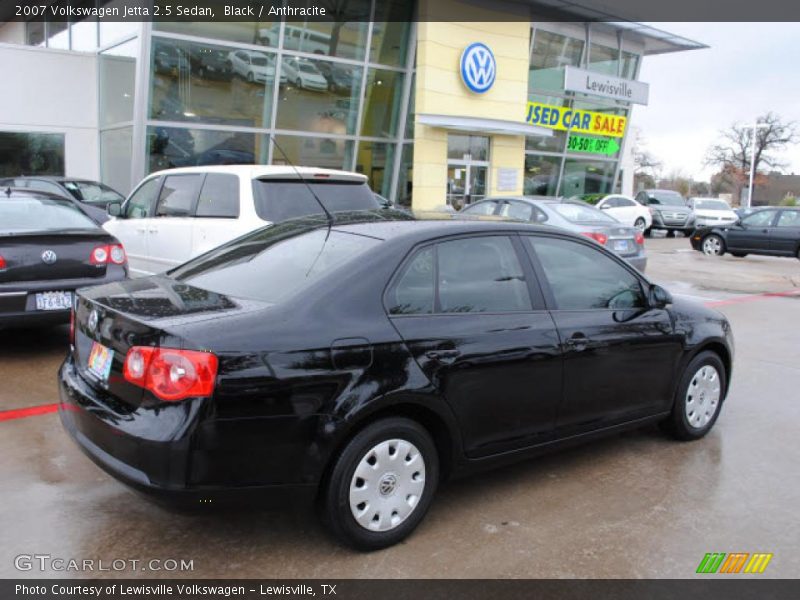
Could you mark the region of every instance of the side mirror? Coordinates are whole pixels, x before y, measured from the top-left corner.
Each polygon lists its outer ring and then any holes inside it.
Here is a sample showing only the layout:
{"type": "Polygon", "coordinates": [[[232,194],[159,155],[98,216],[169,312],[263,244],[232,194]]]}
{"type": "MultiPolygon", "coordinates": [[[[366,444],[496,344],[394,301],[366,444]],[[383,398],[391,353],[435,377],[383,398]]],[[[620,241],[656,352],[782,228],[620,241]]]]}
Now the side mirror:
{"type": "Polygon", "coordinates": [[[650,288],[649,301],[651,307],[662,309],[673,303],[673,297],[667,290],[658,285],[653,284],[650,288]]]}
{"type": "Polygon", "coordinates": [[[612,208],[607,204],[605,204],[601,206],[598,208],[601,210],[606,210],[610,208],[612,208]]]}
{"type": "Polygon", "coordinates": [[[117,217],[121,215],[122,211],[121,207],[121,203],[117,201],[111,202],[107,205],[106,209],[109,216],[113,217],[117,217]]]}

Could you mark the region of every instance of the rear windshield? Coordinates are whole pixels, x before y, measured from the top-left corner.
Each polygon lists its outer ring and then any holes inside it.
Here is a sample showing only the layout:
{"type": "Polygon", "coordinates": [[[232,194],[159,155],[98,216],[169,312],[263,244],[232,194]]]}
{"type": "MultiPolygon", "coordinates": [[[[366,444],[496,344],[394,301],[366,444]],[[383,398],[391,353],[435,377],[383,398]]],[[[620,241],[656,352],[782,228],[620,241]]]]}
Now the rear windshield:
{"type": "Polygon", "coordinates": [[[648,193],[650,204],[657,204],[673,206],[686,206],[682,196],[678,192],[662,191],[652,191],[648,193]]]}
{"type": "Polygon", "coordinates": [[[589,206],[584,206],[576,204],[565,203],[563,204],[552,204],[551,207],[560,215],[569,221],[575,223],[600,222],[605,222],[614,223],[616,221],[599,210],[589,206]]]}
{"type": "Polygon", "coordinates": [[[8,234],[32,232],[58,231],[68,229],[96,229],[98,225],[69,201],[46,198],[12,198],[0,197],[0,234],[8,234]]]}
{"type": "Polygon", "coordinates": [[[104,205],[110,202],[118,201],[120,202],[124,201],[124,197],[109,187],[100,183],[80,181],[64,181],[63,185],[77,200],[91,204],[100,204],[104,205]]]}
{"type": "Polygon", "coordinates": [[[330,212],[373,210],[382,208],[365,182],[333,181],[309,181],[307,185],[297,179],[289,180],[253,180],[254,198],[257,215],[263,220],[275,223],[298,217],[315,214],[322,214],[322,209],[310,191],[309,186],[330,212]]]}
{"type": "Polygon", "coordinates": [[[297,233],[297,227],[283,226],[268,227],[200,257],[170,272],[170,277],[196,287],[230,296],[275,303],[291,296],[375,247],[382,240],[325,228],[297,233]]]}

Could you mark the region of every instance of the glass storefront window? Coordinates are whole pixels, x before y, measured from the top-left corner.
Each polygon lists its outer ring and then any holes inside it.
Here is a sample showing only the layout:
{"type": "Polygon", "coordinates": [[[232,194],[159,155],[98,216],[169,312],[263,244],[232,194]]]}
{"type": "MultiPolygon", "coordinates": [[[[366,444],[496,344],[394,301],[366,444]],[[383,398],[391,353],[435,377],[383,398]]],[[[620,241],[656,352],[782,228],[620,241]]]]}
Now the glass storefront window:
{"type": "Polygon", "coordinates": [[[148,172],[175,167],[229,164],[263,164],[267,161],[269,141],[266,136],[262,136],[251,133],[153,126],[147,128],[148,172]]]}
{"type": "Polygon", "coordinates": [[[606,194],[611,193],[613,186],[616,161],[591,161],[566,158],[560,195],[566,197],[581,196],[591,194],[606,194]]]}
{"type": "Polygon", "coordinates": [[[64,134],[46,133],[11,132],[0,132],[0,177],[15,177],[22,174],[29,175],[64,175],[64,150],[65,138],[64,134]]]}
{"type": "Polygon", "coordinates": [[[124,195],[128,194],[132,190],[131,172],[132,150],[132,127],[117,128],[100,132],[100,151],[101,181],[124,195]]]}
{"type": "Polygon", "coordinates": [[[559,172],[562,157],[545,156],[529,154],[525,158],[525,172],[523,186],[523,193],[526,195],[537,195],[554,196],[557,191],[557,187],[559,172]]]}
{"type": "MultiPolygon", "coordinates": [[[[619,116],[627,116],[628,110],[618,105],[613,101],[604,102],[603,100],[595,99],[589,100],[587,96],[582,96],[574,101],[573,104],[576,110],[586,110],[598,113],[619,116]]],[[[595,136],[580,134],[581,137],[611,140],[621,147],[623,138],[621,137],[613,137],[595,136]]],[[[602,155],[611,158],[619,155],[619,150],[614,153],[603,152],[602,155]]],[[[570,153],[571,143],[567,147],[567,152],[570,153]]]]}
{"type": "Polygon", "coordinates": [[[413,3],[403,0],[378,0],[376,3],[369,61],[394,66],[405,66],[410,28],[413,17],[413,3]]]}
{"type": "Polygon", "coordinates": [[[353,141],[333,138],[278,135],[276,138],[279,147],[273,150],[272,164],[281,165],[289,164],[336,169],[352,170],[353,141]]]}
{"type": "MultiPolygon", "coordinates": [[[[563,152],[567,135],[565,131],[552,130],[553,136],[530,136],[526,137],[526,150],[536,152],[563,152]]],[[[567,107],[571,106],[571,101],[562,97],[534,95],[529,95],[529,101],[539,103],[561,107],[567,107]]]]}
{"type": "Polygon", "coordinates": [[[156,21],[153,25],[154,31],[166,32],[210,38],[217,40],[277,47],[278,41],[280,24],[271,19],[262,21],[252,21],[230,22],[223,21],[199,22],[156,21]]]}
{"type": "Polygon", "coordinates": [[[580,66],[584,47],[584,40],[570,37],[538,29],[535,32],[529,68],[529,93],[534,90],[555,91],[563,92],[564,66],[580,66]]]}
{"type": "Polygon", "coordinates": [[[619,61],[618,49],[598,44],[593,43],[590,45],[589,60],[589,70],[617,77],[619,61]]]}
{"type": "Polygon", "coordinates": [[[286,22],[284,29],[283,47],[288,50],[322,55],[360,60],[364,59],[367,36],[368,20],[370,12],[370,0],[344,0],[333,3],[333,7],[328,11],[334,22],[286,22]]]}
{"type": "Polygon", "coordinates": [[[47,35],[48,37],[47,44],[48,48],[69,50],[69,37],[68,24],[63,21],[52,21],[47,23],[47,35]]]}
{"type": "Polygon", "coordinates": [[[447,153],[448,159],[480,161],[489,161],[489,154],[490,138],[485,136],[474,136],[468,135],[448,134],[448,149],[447,153]]]}
{"type": "Polygon", "coordinates": [[[26,44],[32,46],[45,46],[45,23],[40,21],[30,21],[25,23],[25,28],[26,44]]]}
{"type": "Polygon", "coordinates": [[[90,52],[96,50],[98,41],[98,24],[96,20],[88,19],[70,23],[71,43],[72,50],[79,51],[90,52]]]}
{"type": "Polygon", "coordinates": [[[413,144],[408,143],[402,145],[401,163],[398,178],[396,197],[395,203],[400,206],[410,208],[412,203],[413,173],[413,155],[414,151],[413,144]]]}
{"type": "Polygon", "coordinates": [[[639,55],[625,51],[623,51],[622,54],[621,77],[629,79],[635,79],[639,60],[639,55]]]}
{"type": "Polygon", "coordinates": [[[367,175],[370,188],[377,193],[387,198],[390,196],[391,179],[395,144],[367,141],[362,141],[359,145],[356,167],[356,171],[367,175]]]}
{"type": "Polygon", "coordinates": [[[152,70],[149,113],[151,119],[213,123],[262,128],[269,127],[271,123],[276,58],[273,53],[165,39],[155,36],[152,41],[152,70]]]}
{"type": "Polygon", "coordinates": [[[393,138],[398,134],[397,125],[403,92],[403,73],[380,69],[369,69],[366,85],[365,96],[364,115],[361,133],[366,136],[389,138],[393,138]]]}
{"type": "Polygon", "coordinates": [[[413,140],[414,136],[415,106],[415,95],[416,73],[412,77],[409,96],[409,102],[406,119],[405,134],[405,139],[409,140],[413,140]]]}
{"type": "Polygon", "coordinates": [[[133,117],[133,111],[135,87],[136,58],[139,51],[139,39],[134,39],[103,51],[99,56],[99,86],[100,122],[101,126],[131,121],[133,117]]]}
{"type": "Polygon", "coordinates": [[[314,60],[302,57],[284,56],[281,66],[281,81],[286,83],[280,92],[276,121],[276,127],[280,129],[289,129],[331,134],[355,134],[363,68],[324,60],[314,60]]]}

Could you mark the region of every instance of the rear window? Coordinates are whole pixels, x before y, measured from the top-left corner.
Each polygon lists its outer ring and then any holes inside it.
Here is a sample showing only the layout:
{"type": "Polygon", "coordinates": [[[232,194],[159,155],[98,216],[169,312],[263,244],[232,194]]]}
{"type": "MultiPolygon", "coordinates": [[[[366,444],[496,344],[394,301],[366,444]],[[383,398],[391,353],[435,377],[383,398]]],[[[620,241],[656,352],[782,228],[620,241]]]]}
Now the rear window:
{"type": "Polygon", "coordinates": [[[381,240],[324,228],[297,234],[298,228],[286,225],[263,229],[191,261],[171,272],[170,277],[196,287],[230,296],[276,303],[295,294],[307,286],[337,270],[379,244],[381,240]]]}
{"type": "Polygon", "coordinates": [[[125,198],[115,191],[102,183],[83,181],[66,181],[62,184],[77,200],[91,204],[99,204],[104,205],[110,202],[118,201],[122,202],[125,198]]]}
{"type": "Polygon", "coordinates": [[[309,181],[307,185],[296,179],[288,180],[253,180],[253,185],[256,213],[261,219],[275,223],[298,217],[315,214],[322,214],[322,209],[310,191],[309,186],[330,212],[373,210],[381,208],[373,193],[365,182],[359,181],[354,182],[337,180],[317,181],[309,181]]]}
{"type": "Polygon", "coordinates": [[[46,198],[0,198],[0,234],[8,234],[32,232],[59,231],[71,229],[96,229],[97,225],[69,201],[63,201],[46,198]]]}
{"type": "Polygon", "coordinates": [[[551,207],[560,215],[569,221],[575,223],[598,222],[605,222],[614,223],[617,221],[606,215],[599,210],[592,207],[566,203],[567,204],[552,204],[551,207]]]}

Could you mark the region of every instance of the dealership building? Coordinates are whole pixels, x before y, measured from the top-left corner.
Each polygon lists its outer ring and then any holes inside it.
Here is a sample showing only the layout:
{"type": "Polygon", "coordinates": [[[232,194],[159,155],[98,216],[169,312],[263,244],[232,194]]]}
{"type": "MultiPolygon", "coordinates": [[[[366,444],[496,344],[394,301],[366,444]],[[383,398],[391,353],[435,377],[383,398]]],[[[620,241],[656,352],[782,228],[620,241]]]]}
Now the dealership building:
{"type": "Polygon", "coordinates": [[[0,176],[46,173],[101,180],[125,194],[151,171],[178,166],[245,163],[308,165],[358,171],[368,176],[372,189],[397,203],[422,209],[473,202],[487,195],[539,194],[568,196],[632,191],[631,114],[637,104],[648,103],[648,85],[638,80],[644,56],[700,48],[704,45],[630,20],[557,0],[486,4],[456,0],[393,1],[354,0],[344,4],[344,17],[332,21],[184,22],[10,21],[0,24],[0,62],[6,87],[0,98],[0,176]],[[562,12],[564,19],[553,19],[553,6],[562,12]]]}

